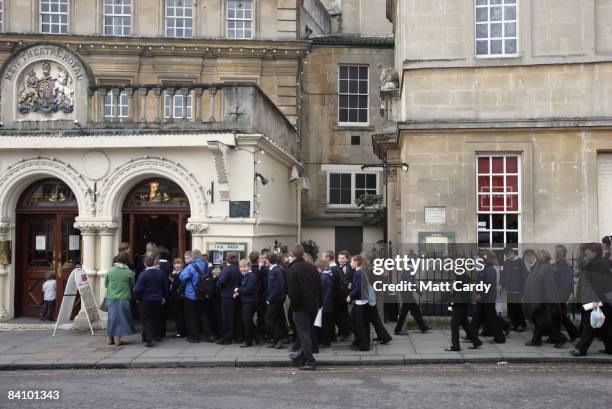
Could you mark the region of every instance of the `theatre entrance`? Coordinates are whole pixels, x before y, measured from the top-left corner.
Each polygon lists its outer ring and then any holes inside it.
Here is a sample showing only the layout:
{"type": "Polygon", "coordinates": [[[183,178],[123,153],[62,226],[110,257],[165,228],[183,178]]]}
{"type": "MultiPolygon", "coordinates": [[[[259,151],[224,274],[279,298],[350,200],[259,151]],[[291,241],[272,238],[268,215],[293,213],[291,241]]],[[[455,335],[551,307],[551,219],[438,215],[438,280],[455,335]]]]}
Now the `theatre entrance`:
{"type": "Polygon", "coordinates": [[[143,270],[142,260],[148,243],[154,243],[158,248],[167,248],[169,258],[181,257],[185,251],[191,247],[191,234],[185,227],[190,216],[190,209],[188,200],[182,189],[175,183],[169,180],[161,178],[152,178],[139,183],[128,195],[123,206],[122,240],[131,244],[136,273],[143,270]]]}
{"type": "MultiPolygon", "coordinates": [[[[62,300],[66,283],[71,271],[81,262],[81,245],[80,232],[74,228],[75,218],[78,214],[77,201],[71,189],[59,179],[45,179],[34,183],[25,190],[20,199],[16,208],[17,218],[16,268],[15,307],[16,316],[37,317],[41,315],[43,308],[43,295],[42,286],[51,272],[55,273],[56,283],[56,299],[54,315],[56,318],[62,300]]],[[[74,311],[78,311],[78,302],[76,302],[74,311]]]]}

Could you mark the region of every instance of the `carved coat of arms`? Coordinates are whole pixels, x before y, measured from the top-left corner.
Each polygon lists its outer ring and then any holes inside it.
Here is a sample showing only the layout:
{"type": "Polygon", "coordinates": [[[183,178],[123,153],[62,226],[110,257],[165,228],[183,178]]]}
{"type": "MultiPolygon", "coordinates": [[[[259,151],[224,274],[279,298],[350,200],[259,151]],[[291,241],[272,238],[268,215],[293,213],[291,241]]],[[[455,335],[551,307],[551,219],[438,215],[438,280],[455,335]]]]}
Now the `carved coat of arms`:
{"type": "Polygon", "coordinates": [[[18,108],[21,114],[25,114],[31,112],[57,112],[72,113],[74,109],[74,90],[70,86],[71,80],[67,71],[59,67],[56,77],[52,76],[51,69],[51,64],[47,61],[41,62],[42,72],[42,76],[38,76],[34,69],[30,70],[23,81],[23,86],[19,92],[18,108]]]}

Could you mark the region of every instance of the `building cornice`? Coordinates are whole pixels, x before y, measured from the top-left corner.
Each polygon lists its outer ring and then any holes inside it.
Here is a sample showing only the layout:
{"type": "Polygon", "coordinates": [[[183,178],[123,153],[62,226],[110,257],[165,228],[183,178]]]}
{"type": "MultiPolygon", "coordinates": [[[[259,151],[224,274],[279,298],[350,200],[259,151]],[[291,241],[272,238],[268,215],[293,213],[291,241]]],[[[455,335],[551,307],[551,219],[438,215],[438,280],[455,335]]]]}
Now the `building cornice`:
{"type": "Polygon", "coordinates": [[[547,129],[574,129],[578,128],[601,129],[612,129],[612,117],[589,117],[585,118],[544,118],[512,120],[498,119],[482,120],[414,121],[398,122],[398,131],[410,130],[411,131],[423,131],[438,130],[451,131],[474,130],[486,131],[493,130],[497,131],[502,130],[547,129]]]}
{"type": "Polygon", "coordinates": [[[311,42],[299,40],[292,41],[284,40],[234,40],[214,38],[194,38],[190,39],[157,37],[117,37],[78,35],[57,35],[34,33],[2,33],[2,39],[0,43],[0,52],[13,52],[16,47],[21,47],[30,43],[44,43],[61,44],[82,55],[119,52],[123,54],[148,54],[152,56],[188,56],[207,57],[224,56],[241,57],[253,56],[273,58],[303,58],[310,50],[311,42]]]}

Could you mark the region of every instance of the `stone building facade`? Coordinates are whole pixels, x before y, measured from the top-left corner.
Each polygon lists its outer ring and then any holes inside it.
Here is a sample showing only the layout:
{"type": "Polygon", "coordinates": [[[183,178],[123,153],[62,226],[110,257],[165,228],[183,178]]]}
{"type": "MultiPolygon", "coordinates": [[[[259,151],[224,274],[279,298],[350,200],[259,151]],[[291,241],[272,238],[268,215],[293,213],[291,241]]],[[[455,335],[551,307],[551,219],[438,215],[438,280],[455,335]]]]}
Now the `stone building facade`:
{"type": "Polygon", "coordinates": [[[387,116],[397,122],[397,132],[378,136],[375,149],[380,155],[384,152],[410,164],[410,171],[397,179],[389,228],[397,241],[406,243],[446,241],[477,243],[484,247],[500,248],[505,243],[544,243],[596,241],[612,232],[612,215],[609,208],[612,192],[611,168],[612,66],[610,43],[612,0],[431,0],[387,0],[387,16],[393,21],[395,37],[395,65],[402,85],[396,90],[384,93],[387,116]]]}
{"type": "Polygon", "coordinates": [[[364,194],[384,196],[385,190],[382,169],[370,166],[366,171],[361,166],[381,162],[372,151],[372,134],[383,132],[384,119],[380,114],[380,76],[382,68],[393,64],[393,42],[390,23],[384,24],[384,1],[346,1],[340,2],[328,1],[333,31],[311,36],[312,50],[304,62],[301,96],[301,142],[303,151],[304,175],[308,178],[309,186],[302,196],[303,239],[316,241],[322,251],[347,249],[353,254],[361,251],[363,244],[373,244],[383,239],[383,228],[376,220],[371,209],[364,211],[358,207],[357,198],[364,194]]]}
{"type": "Polygon", "coordinates": [[[58,275],[58,301],[71,268],[82,263],[98,298],[104,295],[104,278],[120,242],[129,242],[136,257],[144,253],[146,242],[155,242],[168,248],[173,258],[189,248],[202,249],[217,264],[228,250],[249,251],[273,246],[275,240],[294,244],[300,237],[301,166],[297,96],[301,65],[312,44],[302,40],[302,21],[317,15],[313,4],[294,0],[149,0],[145,1],[73,0],[1,0],[0,97],[0,319],[39,315],[40,287],[49,269],[58,275]]]}

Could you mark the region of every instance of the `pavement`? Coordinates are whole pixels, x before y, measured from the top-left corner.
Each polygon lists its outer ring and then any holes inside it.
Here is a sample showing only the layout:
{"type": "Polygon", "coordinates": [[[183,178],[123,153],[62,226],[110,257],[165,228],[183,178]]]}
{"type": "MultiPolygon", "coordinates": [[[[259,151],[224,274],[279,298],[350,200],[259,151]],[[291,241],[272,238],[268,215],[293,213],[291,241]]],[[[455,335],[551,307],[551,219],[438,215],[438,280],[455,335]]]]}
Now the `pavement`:
{"type": "MultiPolygon", "coordinates": [[[[0,324],[0,370],[23,369],[112,368],[204,367],[280,367],[293,365],[288,358],[289,350],[268,349],[265,345],[241,348],[236,344],[222,346],[212,343],[189,344],[185,339],[173,338],[174,332],[152,348],[147,348],[140,341],[140,333],[125,338],[127,344],[120,347],[107,345],[104,331],[95,331],[95,337],[88,332],[59,331],[52,337],[52,325],[22,319],[0,324]]],[[[573,357],[568,354],[573,346],[570,342],[563,349],[555,349],[550,343],[540,347],[528,347],[524,345],[531,333],[510,333],[505,344],[496,344],[485,341],[479,350],[468,350],[469,343],[463,344],[461,352],[445,352],[444,348],[450,345],[450,329],[442,328],[423,334],[417,330],[411,330],[407,336],[395,336],[389,345],[374,344],[370,352],[357,352],[349,349],[349,342],[334,344],[331,348],[321,349],[315,356],[319,366],[353,366],[466,363],[525,363],[578,362],[612,364],[612,355],[597,353],[604,346],[597,339],[591,347],[587,357],[573,357]]],[[[387,328],[391,334],[394,327],[388,323],[387,328]]]]}

